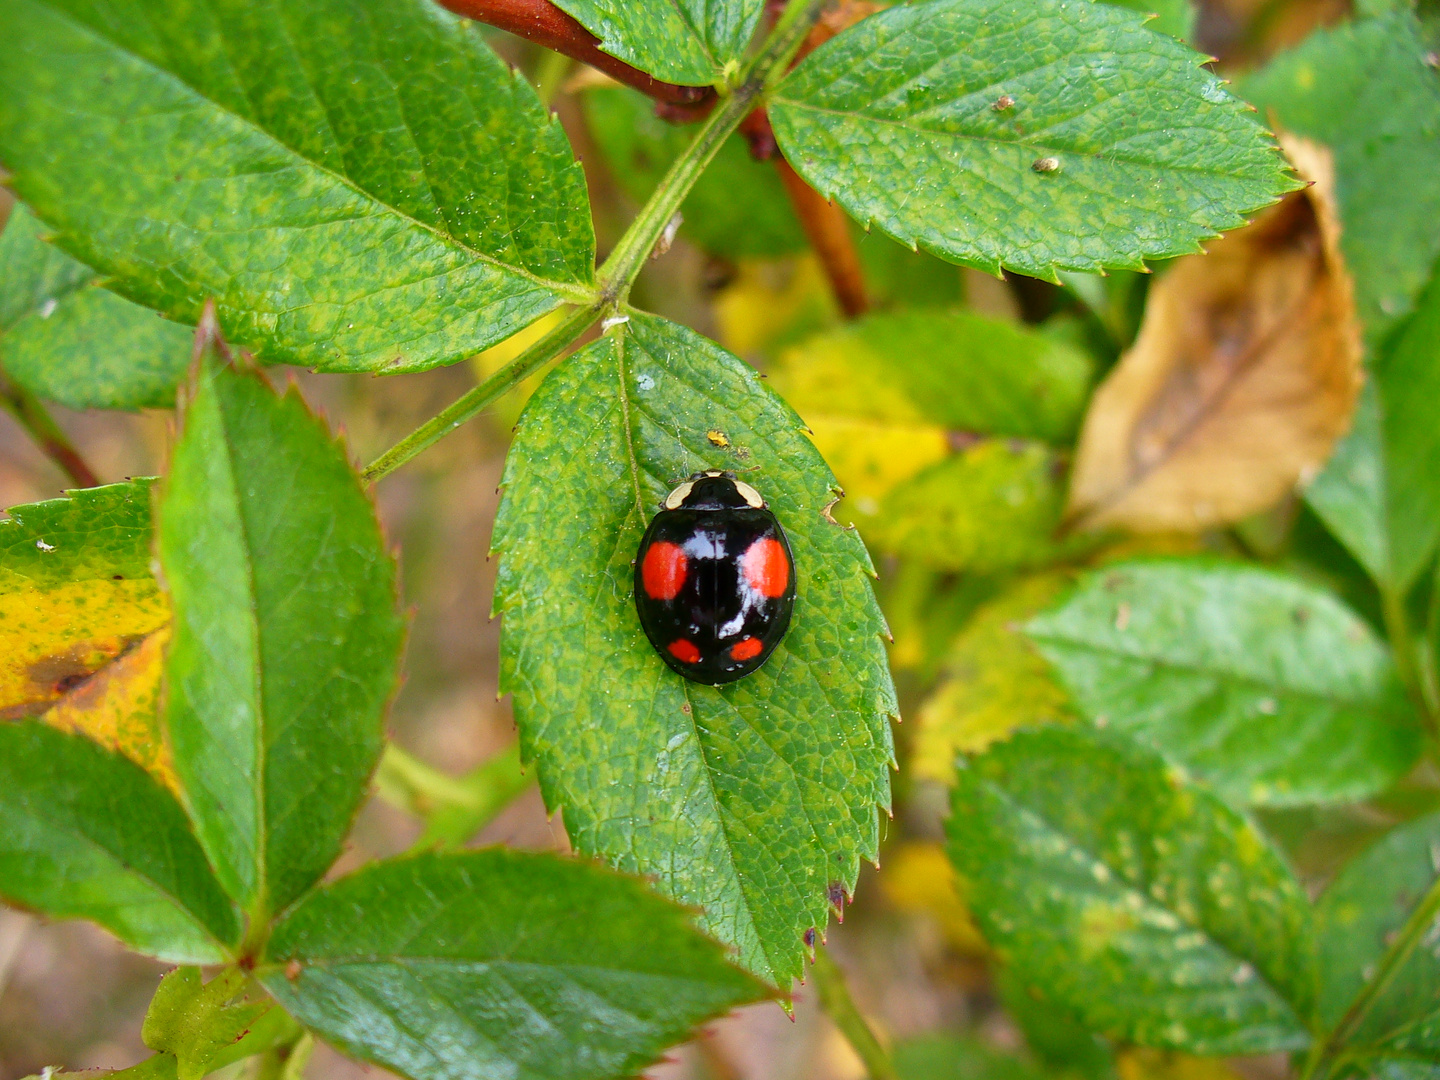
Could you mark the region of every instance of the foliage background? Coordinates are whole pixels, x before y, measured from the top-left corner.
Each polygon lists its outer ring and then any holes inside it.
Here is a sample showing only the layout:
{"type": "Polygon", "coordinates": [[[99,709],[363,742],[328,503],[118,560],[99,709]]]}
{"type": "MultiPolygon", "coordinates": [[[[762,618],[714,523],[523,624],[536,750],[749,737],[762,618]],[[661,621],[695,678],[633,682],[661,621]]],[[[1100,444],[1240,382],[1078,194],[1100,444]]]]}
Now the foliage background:
{"type": "MultiPolygon", "coordinates": [[[[377,496],[388,535],[402,551],[402,589],[415,614],[408,649],[408,677],[390,720],[397,742],[425,760],[457,772],[489,758],[514,740],[508,701],[497,701],[498,624],[487,620],[496,567],[486,559],[508,433],[518,405],[508,400],[378,486],[377,496]]],[[[974,932],[944,896],[925,891],[937,876],[926,842],[939,841],[944,789],[900,774],[896,820],[887,837],[884,886],[867,866],[846,923],[830,933],[860,1006],[893,1038],[970,1026],[998,1048],[1015,1048],[1022,1040],[974,952],[974,932]]],[[[22,1077],[47,1064],[117,1068],[141,1060],[140,1020],[162,967],[126,952],[88,923],[47,924],[8,909],[0,913],[0,1078],[22,1077]]],[[[793,241],[783,223],[769,223],[770,243],[757,239],[755,256],[734,263],[707,257],[684,240],[647,268],[633,302],[706,334],[763,367],[788,345],[840,319],[810,257],[762,258],[793,241]]],[[[802,986],[793,1025],[774,1005],[758,1005],[713,1026],[714,1038],[683,1048],[652,1076],[776,1079],[861,1076],[860,1065],[802,986]]],[[[459,365],[391,380],[295,372],[309,400],[332,419],[343,418],[352,458],[368,461],[473,384],[475,371],[459,365]]],[[[1236,74],[1351,11],[1345,0],[1208,0],[1197,7],[1196,41],[1236,74]]],[[[1033,315],[1046,294],[1021,280],[1007,283],[936,262],[917,273],[902,252],[877,235],[861,245],[871,269],[898,265],[900,272],[872,274],[872,290],[881,307],[899,295],[941,300],[964,293],[972,310],[1017,321],[1033,315]]],[[[169,419],[165,413],[75,413],[57,409],[64,427],[106,481],[161,472],[169,419]]],[[[587,172],[601,254],[614,242],[635,207],[630,195],[602,163],[578,95],[561,92],[553,103],[587,172]]],[[[1309,837],[1297,856],[1312,881],[1364,843],[1380,825],[1352,809],[1278,816],[1273,824],[1309,837]]],[[[0,506],[53,497],[64,479],[7,418],[0,421],[0,506]]],[[[381,801],[371,800],[336,873],[408,847],[420,826],[381,801]]],[[[534,849],[566,848],[562,827],[547,818],[533,785],[475,840],[534,849]]],[[[927,681],[923,636],[898,626],[898,648],[912,650],[899,672],[903,714],[913,717],[927,681]]],[[[1213,1068],[1140,1055],[1123,1062],[1126,1080],[1213,1068]]],[[[322,1047],[309,1070],[313,1080],[382,1072],[354,1064],[322,1047]]],[[[539,51],[496,33],[497,47],[523,69],[536,73],[539,51]]],[[[1229,1068],[1255,1080],[1285,1071],[1278,1057],[1231,1061],[1229,1068]]],[[[894,563],[882,564],[882,600],[898,605],[904,581],[894,563]]]]}

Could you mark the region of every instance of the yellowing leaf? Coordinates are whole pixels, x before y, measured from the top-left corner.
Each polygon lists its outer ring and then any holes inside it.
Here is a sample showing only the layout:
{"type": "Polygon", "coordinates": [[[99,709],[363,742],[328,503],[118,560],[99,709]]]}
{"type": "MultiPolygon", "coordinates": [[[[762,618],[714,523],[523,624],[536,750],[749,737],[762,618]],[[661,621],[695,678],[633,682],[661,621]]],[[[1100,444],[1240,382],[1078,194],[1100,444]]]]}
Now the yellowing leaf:
{"type": "Polygon", "coordinates": [[[1174,1051],[1130,1047],[1117,1052],[1115,1066],[1120,1080],[1237,1080],[1237,1074],[1228,1067],[1222,1059],[1201,1057],[1174,1051]]]}
{"type": "Polygon", "coordinates": [[[1051,573],[1027,578],[1009,591],[981,606],[956,638],[946,663],[946,678],[921,707],[912,764],[915,776],[953,784],[955,758],[959,752],[978,753],[994,742],[1008,737],[1017,726],[1069,719],[1072,715],[1067,693],[1054,681],[1048,665],[1018,629],[1020,623],[1043,610],[1069,581],[1067,574],[1051,573]]]}
{"type": "Polygon", "coordinates": [[[1151,291],[1144,322],[1135,345],[1097,391],[1084,424],[1071,485],[1068,517],[1082,527],[1122,526],[1141,531],[1192,530],[1229,523],[1266,508],[1323,465],[1338,437],[1348,428],[1360,386],[1361,342],[1350,281],[1339,253],[1329,152],[1300,139],[1284,143],[1298,171],[1316,182],[1307,190],[1291,194],[1249,226],[1211,244],[1206,255],[1181,258],[1151,291]]]}
{"type": "Polygon", "coordinates": [[[938,426],[919,422],[902,424],[828,414],[808,418],[813,440],[845,491],[847,499],[841,508],[852,510],[864,520],[880,513],[880,501],[898,484],[916,475],[928,466],[945,458],[949,452],[946,432],[938,426]]]}
{"type": "Polygon", "coordinates": [[[886,854],[885,873],[881,878],[882,888],[888,900],[898,909],[909,912],[923,912],[936,919],[950,945],[964,955],[988,955],[989,950],[973,920],[966,902],[966,885],[956,874],[941,844],[921,841],[902,843],[886,854]]]}
{"type": "Polygon", "coordinates": [[[72,492],[65,498],[12,507],[0,525],[0,719],[39,715],[62,730],[82,733],[128,756],[173,787],[156,719],[161,661],[170,621],[169,607],[150,571],[150,481],[140,480],[72,492]]]}
{"type": "Polygon", "coordinates": [[[165,649],[170,633],[168,624],[142,638],[108,664],[70,689],[45,712],[40,719],[61,730],[81,734],[135,761],[173,791],[179,790],[160,727],[158,709],[165,649]]]}
{"type": "Polygon", "coordinates": [[[718,328],[718,340],[730,351],[747,358],[794,341],[829,324],[835,318],[835,306],[824,274],[814,256],[808,254],[790,259],[773,261],[743,260],[739,262],[735,279],[716,298],[714,307],[718,328]]]}
{"type": "Polygon", "coordinates": [[[0,594],[0,716],[10,718],[31,715],[64,696],[67,691],[130,649],[137,642],[169,621],[169,612],[153,578],[120,581],[86,580],[44,587],[27,587],[0,594]]]}

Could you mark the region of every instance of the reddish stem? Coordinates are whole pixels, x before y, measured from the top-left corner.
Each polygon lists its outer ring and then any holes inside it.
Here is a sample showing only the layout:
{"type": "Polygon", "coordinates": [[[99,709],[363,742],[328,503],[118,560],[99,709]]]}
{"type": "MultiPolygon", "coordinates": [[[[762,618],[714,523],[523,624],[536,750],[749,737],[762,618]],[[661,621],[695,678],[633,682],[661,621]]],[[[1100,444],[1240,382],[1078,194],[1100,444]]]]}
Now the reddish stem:
{"type": "Polygon", "coordinates": [[[852,238],[847,217],[841,209],[818,193],[801,178],[783,157],[777,155],[774,160],[782,180],[805,233],[820,260],[842,312],[848,318],[856,318],[867,312],[870,308],[858,253],[852,238]]]}
{"type": "Polygon", "coordinates": [[[598,48],[599,40],[572,17],[547,0],[440,0],[443,6],[458,14],[504,30],[582,62],[644,93],[657,101],[657,115],[673,122],[687,122],[702,119],[715,104],[716,93],[713,87],[676,85],[658,80],[598,48]]]}
{"type": "Polygon", "coordinates": [[[0,372],[0,404],[14,415],[36,444],[79,488],[99,487],[101,482],[38,399],[0,372]]]}

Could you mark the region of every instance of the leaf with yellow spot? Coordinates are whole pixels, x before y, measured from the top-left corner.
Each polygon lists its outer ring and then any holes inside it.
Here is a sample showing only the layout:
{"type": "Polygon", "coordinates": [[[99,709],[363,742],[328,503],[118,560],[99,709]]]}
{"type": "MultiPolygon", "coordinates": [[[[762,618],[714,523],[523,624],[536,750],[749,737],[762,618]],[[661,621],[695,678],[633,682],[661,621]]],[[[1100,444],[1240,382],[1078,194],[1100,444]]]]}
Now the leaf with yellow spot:
{"type": "Polygon", "coordinates": [[[970,905],[977,924],[1023,986],[1040,988],[1049,1000],[1093,1031],[1130,1044],[1218,1055],[1305,1049],[1312,1038],[1304,1019],[1312,1013],[1316,981],[1315,939],[1310,902],[1293,873],[1252,822],[1148,749],[1115,732],[1069,723],[1020,732],[958,768],[947,826],[950,858],[972,887],[970,905]]]}
{"type": "Polygon", "coordinates": [[[1050,573],[1029,577],[978,609],[954,642],[945,666],[946,678],[921,707],[912,764],[916,776],[953,784],[956,753],[979,753],[992,743],[1008,737],[1018,726],[1070,719],[1074,716],[1067,693],[1056,681],[1047,662],[1022,634],[1020,624],[1041,612],[1070,581],[1066,574],[1050,573]]]}
{"type": "Polygon", "coordinates": [[[61,730],[81,734],[135,761],[174,792],[179,792],[168,749],[160,729],[159,704],[165,649],[171,632],[168,624],[145,636],[106,666],[70,689],[41,716],[42,721],[61,730]]]}
{"type": "Polygon", "coordinates": [[[0,521],[0,719],[38,714],[170,621],[167,605],[150,571],[150,479],[70,492],[65,498],[10,508],[7,521],[0,521]]]}

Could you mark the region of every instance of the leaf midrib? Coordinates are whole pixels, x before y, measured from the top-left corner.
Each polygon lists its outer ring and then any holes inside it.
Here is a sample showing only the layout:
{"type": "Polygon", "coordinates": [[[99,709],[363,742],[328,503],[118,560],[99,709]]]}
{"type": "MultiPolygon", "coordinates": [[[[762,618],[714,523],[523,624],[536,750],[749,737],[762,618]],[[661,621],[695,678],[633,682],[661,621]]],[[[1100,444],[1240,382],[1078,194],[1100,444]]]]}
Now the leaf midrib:
{"type": "MultiPolygon", "coordinates": [[[[651,972],[579,962],[551,962],[536,960],[522,960],[504,956],[490,958],[401,953],[329,955],[312,958],[298,951],[293,958],[301,963],[302,968],[332,969],[346,967],[425,965],[514,969],[531,969],[545,971],[598,973],[634,978],[705,984],[706,980],[681,974],[651,972]]],[[[259,969],[257,975],[283,974],[284,968],[276,958],[259,969]]]]}
{"type": "Polygon", "coordinates": [[[230,481],[241,544],[246,555],[243,567],[250,605],[244,616],[250,634],[255,666],[253,670],[255,766],[251,787],[255,801],[257,834],[255,838],[254,894],[252,900],[252,914],[262,917],[268,905],[268,825],[265,793],[267,780],[266,733],[267,716],[258,595],[254,572],[254,546],[238,481],[236,451],[215,371],[211,370],[210,381],[223,439],[227,477],[230,481]]]}
{"type": "MultiPolygon", "coordinates": [[[[1038,152],[1050,150],[1079,157],[1152,169],[1158,172],[1188,173],[1241,182],[1251,182],[1251,178],[1238,174],[1221,172],[1194,166],[1163,164],[1143,160],[1112,152],[1075,149],[1057,144],[1004,139],[967,133],[939,132],[901,121],[877,117],[858,111],[816,106],[796,100],[778,97],[772,99],[772,105],[783,105],[849,120],[861,119],[873,124],[900,128],[904,131],[968,142],[991,144],[1005,147],[1032,148],[1038,152]]],[[[1272,197],[1264,205],[1274,202],[1276,198],[1272,197]]]]}
{"type": "Polygon", "coordinates": [[[1206,941],[1228,958],[1253,970],[1256,979],[1279,1002],[1291,1011],[1297,1031],[1306,1032],[1300,1009],[1270,979],[1254,960],[1238,954],[1214,936],[1208,927],[1191,921],[1175,910],[1158,901],[1132,882],[1119,870],[1076,841],[1071,834],[1058,827],[1051,819],[991,778],[981,778],[983,783],[1017,813],[1028,817],[1063,844],[1064,850],[1082,856],[1092,868],[1103,868],[1111,880],[1131,895],[1138,897],[1142,905],[1170,916],[1182,927],[1202,934],[1206,941]]]}
{"type": "Polygon", "coordinates": [[[1248,674],[1243,674],[1224,668],[1206,668],[1194,663],[1187,663],[1166,658],[1159,659],[1143,654],[1131,653],[1070,638],[1026,631],[1027,636],[1037,643],[1063,646],[1077,651],[1147,664],[1160,669],[1199,676],[1224,677],[1264,691],[1279,692],[1289,696],[1309,699],[1332,705],[1339,705],[1365,709],[1377,707],[1381,701],[1381,697],[1355,698],[1338,695],[1327,695],[1312,690],[1296,688],[1286,684],[1266,682],[1248,674]]]}
{"type": "Polygon", "coordinates": [[[271,144],[294,160],[300,162],[416,229],[426,232],[444,244],[469,256],[473,259],[525,279],[560,296],[570,303],[590,303],[597,294],[595,288],[544,278],[523,267],[517,267],[485,252],[480,251],[449,234],[380,199],[353,180],[295,150],[257,122],[232,111],[175,73],[166,70],[44,0],[30,0],[70,25],[79,33],[95,40],[134,63],[179,86],[209,107],[262,136],[271,144]]]}
{"type": "MultiPolygon", "coordinates": [[[[687,683],[680,688],[688,710],[685,714],[694,740],[711,806],[722,835],[731,878],[750,926],[750,930],[772,970],[778,971],[779,967],[771,956],[755,910],[737,860],[736,847],[714,780],[714,776],[696,718],[696,706],[687,683]]],[[[622,431],[636,500],[637,519],[643,523],[645,516],[635,432],[631,409],[625,351],[631,336],[627,325],[622,327],[613,344],[616,360],[617,398],[621,406],[622,431]]]]}

